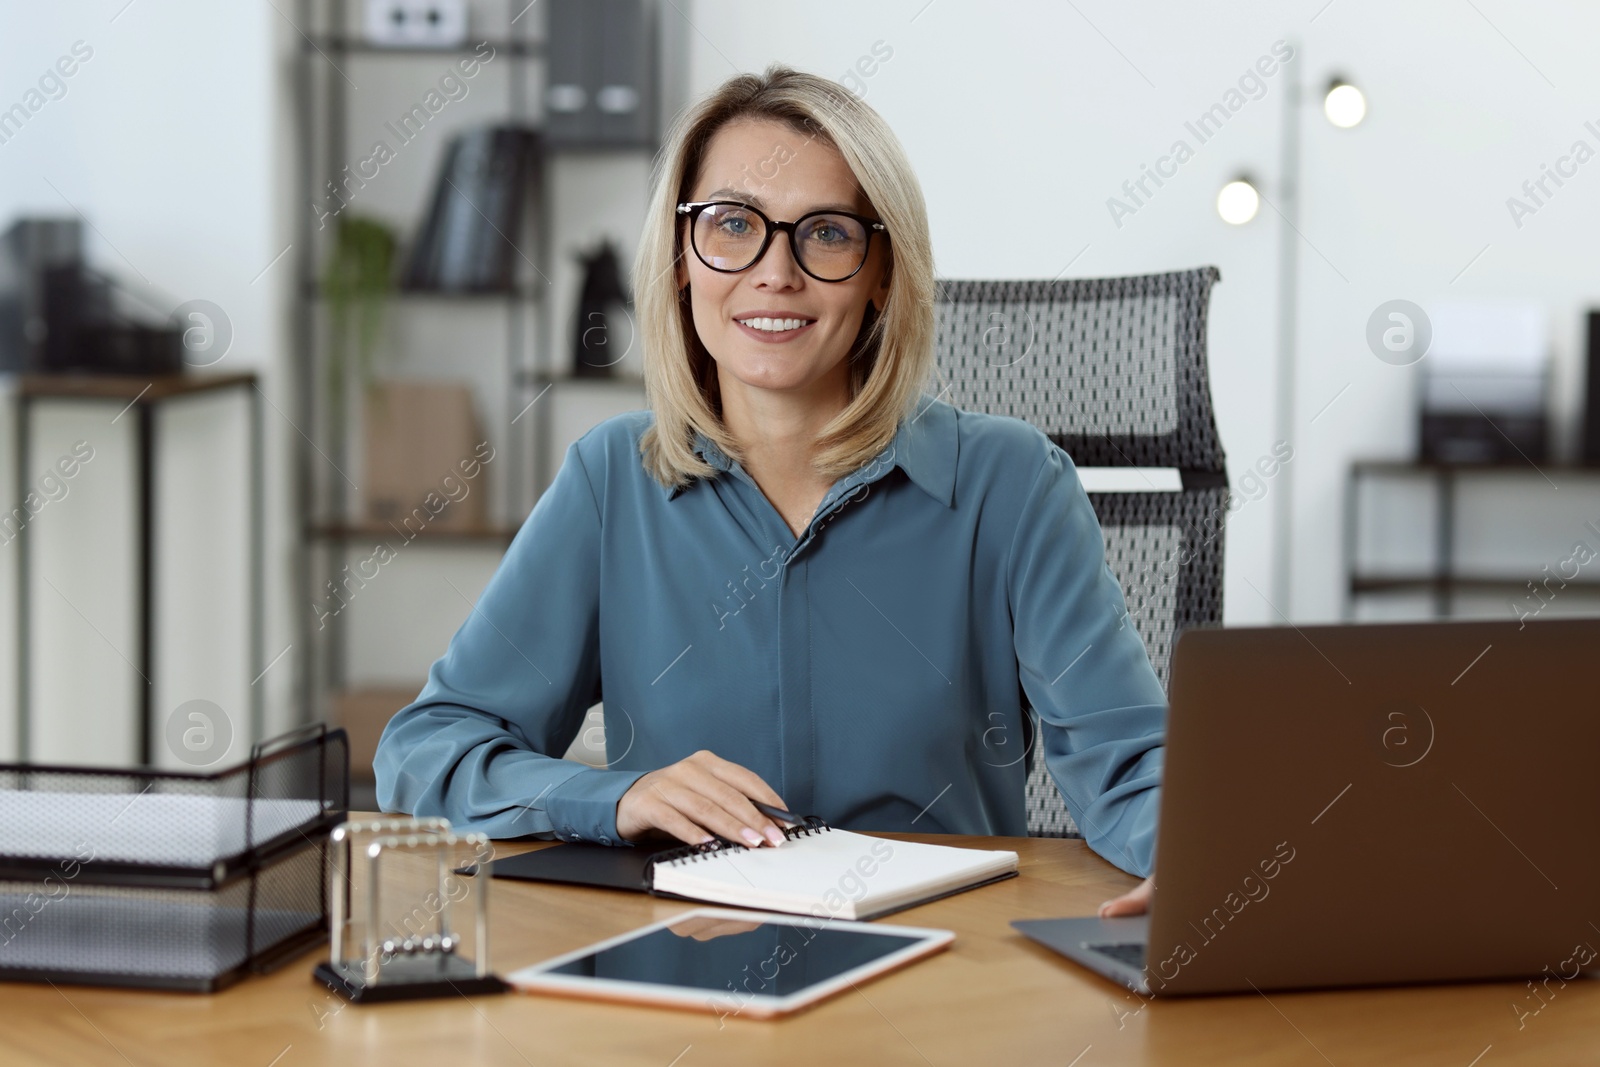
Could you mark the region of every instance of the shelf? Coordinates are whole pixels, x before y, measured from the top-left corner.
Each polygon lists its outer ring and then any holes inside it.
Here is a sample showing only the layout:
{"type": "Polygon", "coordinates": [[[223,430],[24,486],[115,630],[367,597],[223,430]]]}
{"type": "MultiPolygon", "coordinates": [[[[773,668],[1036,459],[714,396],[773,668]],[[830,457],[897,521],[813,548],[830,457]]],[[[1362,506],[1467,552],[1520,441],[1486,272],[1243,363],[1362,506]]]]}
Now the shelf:
{"type": "Polygon", "coordinates": [[[552,143],[542,141],[542,151],[546,154],[558,153],[587,152],[602,153],[640,151],[655,153],[659,150],[659,143],[653,142],[616,141],[593,142],[570,140],[563,140],[552,143]]]}
{"type": "Polygon", "coordinates": [[[402,544],[420,543],[431,544],[456,544],[487,543],[492,544],[509,543],[520,528],[515,526],[489,526],[465,530],[444,530],[428,527],[408,537],[402,528],[385,524],[359,523],[355,524],[326,524],[310,526],[306,532],[310,539],[331,542],[342,542],[399,539],[402,544]]]}
{"type": "Polygon", "coordinates": [[[171,375],[115,375],[80,373],[56,374],[22,374],[17,390],[21,396],[33,398],[101,399],[153,402],[172,397],[238,386],[255,385],[256,375],[252,372],[232,373],[183,373],[171,375]]]}
{"type": "MultiPolygon", "coordinates": [[[[1475,576],[1402,575],[1384,576],[1352,576],[1349,584],[1350,592],[1355,594],[1395,592],[1427,592],[1439,595],[1450,593],[1496,593],[1511,590],[1526,590],[1531,581],[1537,586],[1542,575],[1531,574],[1517,577],[1485,575],[1475,576]]],[[[1575,578],[1567,581],[1562,588],[1600,593],[1600,578],[1575,578]]]]}
{"type": "Polygon", "coordinates": [[[1371,473],[1405,475],[1472,474],[1476,473],[1502,475],[1522,473],[1536,477],[1552,473],[1600,476],[1600,466],[1589,466],[1548,461],[1539,461],[1537,469],[1527,461],[1519,461],[1491,464],[1452,464],[1399,460],[1357,460],[1352,463],[1353,472],[1364,474],[1371,473]]]}
{"type": "MultiPolygon", "coordinates": [[[[508,289],[479,290],[473,291],[399,287],[391,292],[391,298],[398,299],[466,301],[510,301],[523,300],[541,304],[548,287],[527,284],[508,289]]],[[[327,300],[318,283],[302,283],[303,297],[308,300],[322,302],[327,300]]]]}
{"type": "Polygon", "coordinates": [[[314,38],[303,37],[303,51],[328,51],[346,54],[384,55],[418,57],[439,56],[476,56],[478,47],[486,43],[498,54],[503,52],[520,57],[542,57],[545,53],[545,41],[482,40],[459,46],[434,47],[413,45],[390,46],[373,44],[360,38],[341,35],[322,35],[314,38]]]}
{"type": "Polygon", "coordinates": [[[544,371],[518,370],[516,374],[518,383],[523,385],[592,384],[629,387],[642,390],[645,386],[645,379],[638,375],[578,376],[565,372],[555,374],[544,371]]]}

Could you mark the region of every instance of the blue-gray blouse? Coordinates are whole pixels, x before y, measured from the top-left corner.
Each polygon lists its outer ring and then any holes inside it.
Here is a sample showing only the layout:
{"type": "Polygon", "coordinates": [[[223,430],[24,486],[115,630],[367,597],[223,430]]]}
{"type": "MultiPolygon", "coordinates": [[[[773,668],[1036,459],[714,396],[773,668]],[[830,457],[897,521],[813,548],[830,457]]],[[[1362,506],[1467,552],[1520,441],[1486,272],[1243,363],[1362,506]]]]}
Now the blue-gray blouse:
{"type": "Polygon", "coordinates": [[[535,835],[618,844],[617,801],[639,776],[706,749],[760,774],[791,809],[848,829],[1025,836],[1025,779],[1033,759],[1042,757],[1091,847],[1127,872],[1149,874],[1154,850],[1166,698],[1105,559],[1101,530],[1069,456],[1027,421],[960,410],[926,395],[882,454],[832,486],[798,539],[746,471],[701,434],[695,447],[719,473],[670,491],[646,474],[637,445],[654,414],[638,410],[606,420],[575,442],[417,698],[389,721],[374,758],[379,801],[386,810],[439,816],[494,837],[535,835]],[[607,770],[559,759],[602,697],[607,770]]]}

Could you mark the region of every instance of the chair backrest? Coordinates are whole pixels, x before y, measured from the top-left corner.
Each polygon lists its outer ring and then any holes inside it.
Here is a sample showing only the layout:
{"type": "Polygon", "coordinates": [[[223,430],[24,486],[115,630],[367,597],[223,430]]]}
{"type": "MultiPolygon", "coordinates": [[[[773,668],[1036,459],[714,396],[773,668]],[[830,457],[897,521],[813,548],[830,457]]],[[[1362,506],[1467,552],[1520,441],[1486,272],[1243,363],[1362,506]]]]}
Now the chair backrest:
{"type": "MultiPolygon", "coordinates": [[[[1210,289],[1221,277],[1213,266],[1178,272],[1118,278],[1045,281],[941,281],[937,307],[937,356],[944,398],[959,408],[1019,417],[1035,424],[1068,453],[1077,467],[1175,468],[1180,488],[1089,493],[1104,534],[1108,566],[1124,590],[1131,622],[1144,641],[1157,675],[1166,686],[1172,644],[1184,626],[1221,622],[1224,523],[1228,492],[1223,452],[1212,412],[1206,352],[1206,323],[1210,289]]],[[[1038,735],[1036,721],[1029,736],[1027,802],[1030,836],[1080,836],[1057,785],[1032,747],[1038,735]]]]}

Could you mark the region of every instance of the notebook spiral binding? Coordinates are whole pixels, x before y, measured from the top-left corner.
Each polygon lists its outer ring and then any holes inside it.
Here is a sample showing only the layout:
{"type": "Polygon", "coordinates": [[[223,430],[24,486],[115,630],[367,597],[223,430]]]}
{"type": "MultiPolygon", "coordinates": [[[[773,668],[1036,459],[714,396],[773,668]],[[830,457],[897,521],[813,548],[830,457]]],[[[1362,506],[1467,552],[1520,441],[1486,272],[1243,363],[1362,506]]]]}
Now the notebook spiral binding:
{"type": "MultiPolygon", "coordinates": [[[[665,864],[674,865],[702,860],[714,854],[732,850],[750,850],[750,846],[717,837],[712,841],[694,845],[687,845],[667,851],[655,857],[652,866],[665,864]]],[[[802,825],[784,828],[781,833],[790,840],[833,830],[826,821],[816,816],[808,816],[802,825]]]]}

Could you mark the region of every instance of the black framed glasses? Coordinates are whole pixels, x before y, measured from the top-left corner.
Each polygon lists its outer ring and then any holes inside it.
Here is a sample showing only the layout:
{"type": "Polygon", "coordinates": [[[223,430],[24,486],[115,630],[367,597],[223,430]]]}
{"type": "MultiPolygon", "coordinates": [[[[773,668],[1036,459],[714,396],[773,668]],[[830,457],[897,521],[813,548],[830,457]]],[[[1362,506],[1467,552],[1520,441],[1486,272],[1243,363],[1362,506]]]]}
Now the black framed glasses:
{"type": "Polygon", "coordinates": [[[716,201],[678,203],[676,212],[689,218],[691,244],[700,260],[710,269],[730,273],[744,270],[761,260],[778,230],[787,233],[795,261],[806,274],[820,281],[837,282],[852,278],[865,264],[874,233],[889,236],[884,222],[848,212],[821,210],[807,213],[792,222],[775,222],[755,207],[736,201],[716,201]]]}

